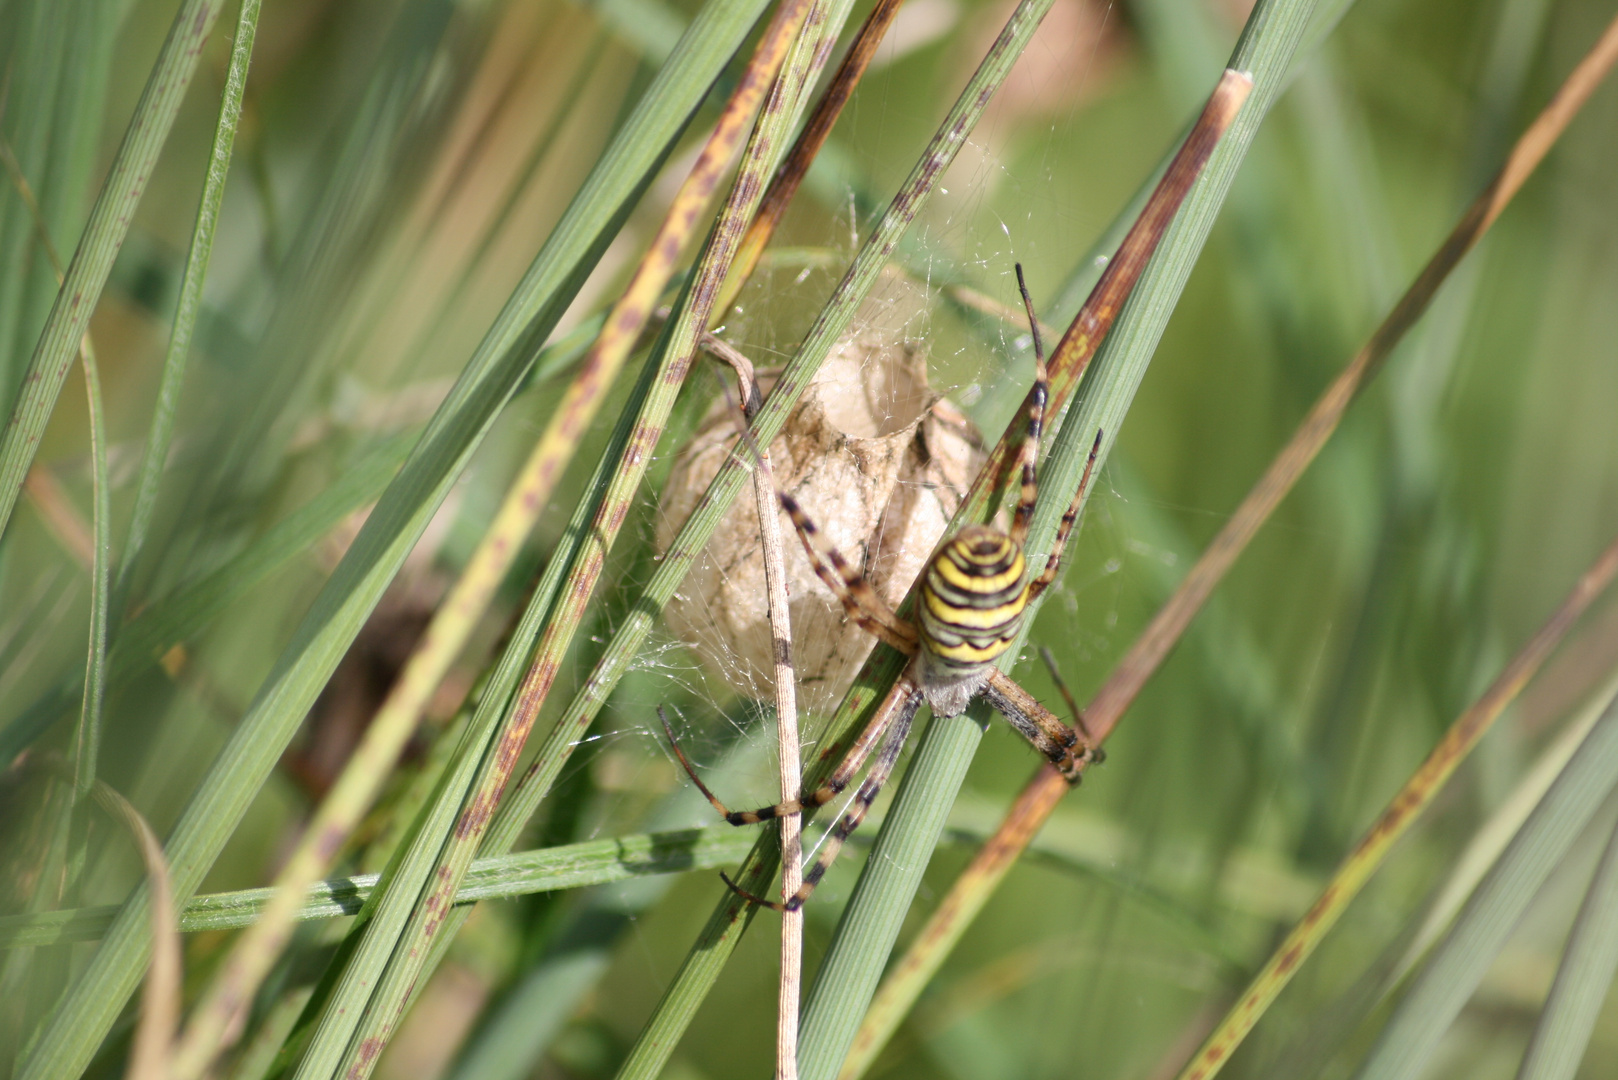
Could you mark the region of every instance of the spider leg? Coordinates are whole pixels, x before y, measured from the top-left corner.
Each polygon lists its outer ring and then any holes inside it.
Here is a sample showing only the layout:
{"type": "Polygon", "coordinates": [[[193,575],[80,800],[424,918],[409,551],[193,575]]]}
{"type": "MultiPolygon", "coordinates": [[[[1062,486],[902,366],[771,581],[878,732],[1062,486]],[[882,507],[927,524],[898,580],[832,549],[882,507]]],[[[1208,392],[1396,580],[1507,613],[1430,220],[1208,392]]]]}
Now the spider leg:
{"type": "MultiPolygon", "coordinates": [[[[740,811],[731,810],[713,794],[696,773],[695,768],[681,749],[661,705],[656,708],[671,748],[690,779],[728,824],[740,826],[759,823],[824,805],[845,790],[864,765],[897,714],[895,698],[891,697],[878,709],[833,773],[815,791],[802,793],[799,798],[752,810],[740,811]]],[[[903,697],[896,699],[902,707],[903,697]]]]}
{"type": "Polygon", "coordinates": [[[1085,768],[1097,759],[1099,750],[1073,728],[1064,723],[1017,683],[997,669],[993,669],[982,692],[985,700],[1054,765],[1070,783],[1077,784],[1085,768]]]}
{"type": "Polygon", "coordinates": [[[915,654],[917,645],[915,631],[900,619],[872,588],[860,571],[852,567],[835,547],[826,541],[813,521],[791,495],[777,489],[777,498],[791,521],[817,575],[839,600],[850,619],[867,632],[907,655],[915,654]]]}
{"type": "Polygon", "coordinates": [[[1029,582],[1024,591],[1024,603],[1031,602],[1053,582],[1057,574],[1064,549],[1084,498],[1088,492],[1093,470],[1104,433],[1098,429],[1086,462],[1079,486],[1059,525],[1053,546],[1047,558],[1046,566],[1040,575],[1029,582]]]}
{"type": "Polygon", "coordinates": [[[783,912],[799,910],[818,885],[848,839],[863,821],[870,807],[890,777],[910,730],[913,719],[924,699],[920,689],[911,685],[908,694],[899,699],[900,703],[869,772],[848,809],[828,837],[814,865],[804,874],[803,883],[797,892],[783,903],[770,901],[747,892],[722,874],[727,886],[748,901],[783,912]]]}
{"type": "Polygon", "coordinates": [[[1045,408],[1050,390],[1039,324],[1024,279],[1022,267],[1019,262],[1016,266],[1018,286],[1028,317],[1032,335],[1035,363],[1035,375],[1028,401],[1028,429],[1020,448],[1021,490],[1009,533],[1010,538],[1020,547],[1025,546],[1037,498],[1036,464],[1041,442],[1045,408]]]}
{"type": "MultiPolygon", "coordinates": [[[[913,655],[917,648],[917,637],[914,629],[900,619],[867,582],[861,572],[853,568],[836,548],[826,541],[813,521],[792,496],[777,487],[776,497],[792,523],[816,574],[839,600],[849,618],[867,632],[907,655],[913,655]]],[[[758,463],[764,461],[764,455],[748,426],[738,423],[740,434],[758,463]]]]}

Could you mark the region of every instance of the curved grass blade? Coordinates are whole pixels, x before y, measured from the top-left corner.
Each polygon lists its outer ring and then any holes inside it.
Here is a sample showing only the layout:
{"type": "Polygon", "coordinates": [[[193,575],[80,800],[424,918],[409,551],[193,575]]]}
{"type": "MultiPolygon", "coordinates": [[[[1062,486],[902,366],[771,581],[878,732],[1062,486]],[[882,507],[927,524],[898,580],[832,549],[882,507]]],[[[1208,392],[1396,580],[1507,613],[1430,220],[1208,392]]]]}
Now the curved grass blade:
{"type": "Polygon", "coordinates": [[[186,91],[222,0],[185,0],[179,8],[88,221],[32,357],[10,419],[0,439],[0,532],[3,536],[40,439],[137,206],[186,91]]]}
{"type": "Polygon", "coordinates": [[[232,153],[262,0],[244,0],[240,9],[191,243],[184,269],[151,424],[139,472],[134,502],[114,593],[120,608],[127,592],[132,568],[138,561],[147,536],[173,434],[175,414],[201,302],[232,153]]]}
{"type": "Polygon", "coordinates": [[[80,716],[73,738],[75,800],[82,801],[90,795],[96,783],[106,685],[110,579],[111,575],[110,502],[105,415],[99,368],[88,334],[80,344],[80,355],[86,384],[92,464],[94,558],[91,570],[92,587],[88,653],[80,716]]]}
{"type": "MultiPolygon", "coordinates": [[[[1097,736],[1109,732],[1246,544],[1328,438],[1347,406],[1425,307],[1444,278],[1509,201],[1600,79],[1592,63],[1610,64],[1615,46],[1612,28],[1520,141],[1504,169],[1476,202],[1371,339],[1319,401],[1291,441],[1274,462],[1090,703],[1086,713],[1097,736]]],[[[1065,782],[1053,772],[1041,771],[1020,796],[999,831],[957,881],[906,957],[896,966],[891,986],[883,989],[869,1035],[860,1036],[861,1063],[867,1065],[1015,861],[1022,848],[1066,792],[1065,782]]]]}
{"type": "MultiPolygon", "coordinates": [[[[312,702],[508,398],[524,376],[539,341],[547,336],[664,158],[720,68],[751,25],[751,4],[719,3],[706,7],[603,157],[525,275],[297,631],[181,819],[167,847],[178,898],[189,897],[238,822],[312,702]]],[[[20,1075],[27,1080],[71,1080],[82,1071],[135,985],[146,956],[144,927],[147,898],[144,888],[135,891],[84,973],[57,1010],[20,1075]]]]}

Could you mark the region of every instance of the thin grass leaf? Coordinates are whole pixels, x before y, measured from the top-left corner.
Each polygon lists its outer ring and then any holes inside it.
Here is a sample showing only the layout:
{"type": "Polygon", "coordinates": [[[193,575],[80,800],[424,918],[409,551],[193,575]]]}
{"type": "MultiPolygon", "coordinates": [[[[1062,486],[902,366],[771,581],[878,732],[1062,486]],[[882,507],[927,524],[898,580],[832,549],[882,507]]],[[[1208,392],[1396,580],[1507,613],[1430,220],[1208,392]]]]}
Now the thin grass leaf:
{"type": "MultiPolygon", "coordinates": [[[[623,836],[475,860],[454,900],[457,905],[544,892],[581,888],[647,877],[722,866],[746,853],[753,838],[723,825],[623,836]]],[[[118,908],[110,905],[0,918],[0,949],[96,939],[110,926],[118,908]]],[[[179,911],[179,929],[184,933],[237,929],[257,921],[275,890],[270,887],[194,896],[179,911]]],[[[373,894],[381,874],[364,874],[318,882],[308,888],[298,913],[300,922],[356,915],[373,894]]]]}
{"type": "Polygon", "coordinates": [[[1518,1073],[1518,1080],[1572,1080],[1587,1049],[1604,1001],[1618,968],[1618,885],[1618,828],[1614,829],[1598,864],[1564,949],[1563,959],[1518,1073]]]}
{"type": "Polygon", "coordinates": [[[240,8],[203,187],[181,283],[151,423],[137,481],[135,496],[115,590],[119,605],[128,592],[131,570],[138,562],[147,537],[173,435],[175,415],[198,316],[235,139],[262,0],[243,0],[240,8]]]}
{"type": "Polygon", "coordinates": [[[4,533],[43,432],[135,210],[186,91],[222,0],[184,0],[149,78],[126,135],[91,214],[23,380],[23,389],[0,441],[0,537],[4,533]]]}
{"type": "MultiPolygon", "coordinates": [[[[74,802],[83,802],[91,793],[96,782],[105,692],[111,573],[110,495],[104,398],[93,344],[87,332],[79,344],[78,352],[85,380],[91,456],[93,516],[90,550],[91,608],[84,688],[79,717],[73,737],[74,802]]],[[[8,146],[4,155],[31,214],[42,246],[61,285],[65,275],[52,233],[8,146]]]]}
{"type": "Polygon", "coordinates": [[[15,150],[19,176],[32,178],[41,200],[35,209],[0,199],[0,409],[9,414],[20,386],[21,374],[59,287],[36,228],[36,218],[50,235],[70,240],[79,237],[91,184],[100,179],[99,139],[106,102],[106,85],[121,12],[119,0],[37,0],[7,5],[8,28],[14,32],[6,61],[7,78],[3,119],[11,140],[4,150],[9,159],[15,150]]]}
{"type": "Polygon", "coordinates": [[[81,711],[73,742],[74,787],[77,800],[87,799],[96,783],[107,678],[107,651],[111,572],[110,505],[105,414],[99,369],[88,334],[79,346],[86,387],[91,441],[94,546],[89,637],[81,711]]]}
{"type": "Polygon", "coordinates": [[[1618,697],[1614,699],[1459,915],[1456,923],[1404,995],[1357,1076],[1361,1080],[1413,1080],[1422,1075],[1441,1039],[1470,997],[1546,879],[1618,782],[1618,697]]]}
{"type": "MultiPolygon", "coordinates": [[[[243,814],[314,699],[502,407],[522,379],[539,342],[547,336],[665,156],[708,85],[751,23],[752,4],[712,4],[696,21],[557,226],[309,612],[172,834],[167,848],[178,896],[188,899],[243,814]]],[[[25,1080],[71,1080],[83,1069],[137,981],[145,958],[145,889],[137,889],[69,996],[61,1003],[20,1075],[25,1080]]]]}

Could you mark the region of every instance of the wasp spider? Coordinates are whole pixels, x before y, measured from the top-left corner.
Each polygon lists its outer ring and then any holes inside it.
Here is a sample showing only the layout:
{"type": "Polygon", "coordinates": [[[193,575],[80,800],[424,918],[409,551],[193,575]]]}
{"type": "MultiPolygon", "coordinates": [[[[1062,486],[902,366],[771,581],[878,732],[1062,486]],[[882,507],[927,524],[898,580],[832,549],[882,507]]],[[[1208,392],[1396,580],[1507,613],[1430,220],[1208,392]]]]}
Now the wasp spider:
{"type": "Polygon", "coordinates": [[[979,693],[1072,783],[1077,783],[1085,767],[1100,758],[1101,751],[992,665],[1016,639],[1028,604],[1054,581],[1064,548],[1088,486],[1102,436],[1098,430],[1077,492],[1064,515],[1042,572],[1029,581],[1024,548],[1037,499],[1036,464],[1043,428],[1048,382],[1038,323],[1018,264],[1017,279],[1032,328],[1036,375],[1029,399],[1027,432],[1020,450],[1021,494],[1008,532],[988,525],[969,525],[944,543],[925,571],[917,604],[919,617],[914,624],[900,619],[835,548],[825,542],[812,520],[789,494],[776,490],[779,502],[793,523],[817,575],[836,594],[851,619],[872,635],[915,658],[829,779],[816,790],[780,804],[751,811],[730,811],[700,780],[663,719],[672,748],[692,781],[731,825],[753,824],[825,804],[844,790],[869,760],[870,772],[794,896],[779,904],[743,891],[726,877],[726,884],[749,900],[779,910],[798,910],[818,884],[890,776],[918,710],[924,700],[941,718],[959,715],[979,693]]]}

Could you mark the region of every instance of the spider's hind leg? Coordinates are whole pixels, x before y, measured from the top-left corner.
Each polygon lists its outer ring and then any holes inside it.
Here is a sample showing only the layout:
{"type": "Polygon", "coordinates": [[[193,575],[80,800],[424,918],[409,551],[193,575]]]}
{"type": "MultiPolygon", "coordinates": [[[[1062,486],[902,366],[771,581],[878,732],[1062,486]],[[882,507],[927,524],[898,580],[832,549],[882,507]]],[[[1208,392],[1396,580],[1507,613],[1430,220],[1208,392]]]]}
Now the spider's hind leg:
{"type": "Polygon", "coordinates": [[[1063,722],[1010,677],[994,669],[983,689],[983,698],[1039,751],[1072,784],[1078,784],[1086,767],[1102,760],[1103,753],[1091,740],[1063,722]]]}
{"type": "Polygon", "coordinates": [[[900,686],[908,686],[908,692],[897,698],[897,708],[880,710],[892,718],[870,771],[842,818],[828,836],[813,866],[804,873],[802,885],[794,895],[781,902],[773,902],[745,891],[727,876],[720,875],[731,890],[750,902],[784,912],[800,909],[818,885],[848,839],[863,821],[871,806],[890,777],[907,738],[915,715],[924,699],[920,689],[901,681],[900,686]]]}

